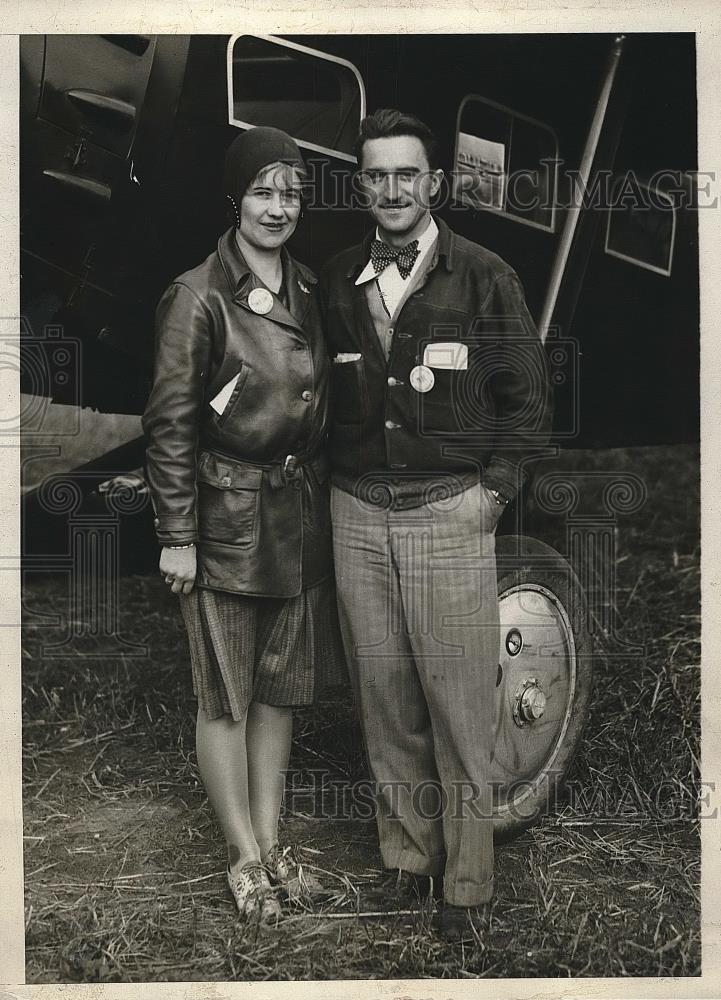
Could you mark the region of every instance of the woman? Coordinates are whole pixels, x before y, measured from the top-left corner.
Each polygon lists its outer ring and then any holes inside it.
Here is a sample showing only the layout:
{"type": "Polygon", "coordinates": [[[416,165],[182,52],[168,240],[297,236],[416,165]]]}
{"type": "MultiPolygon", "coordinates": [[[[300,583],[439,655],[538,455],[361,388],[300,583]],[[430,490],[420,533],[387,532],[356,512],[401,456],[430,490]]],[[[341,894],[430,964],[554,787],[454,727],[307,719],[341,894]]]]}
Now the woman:
{"type": "Polygon", "coordinates": [[[323,451],[326,428],[328,366],[313,273],[290,256],[283,246],[295,230],[300,214],[304,164],[295,141],[275,128],[255,128],[236,137],[226,155],[224,185],[236,221],[204,263],[178,277],[164,293],[157,310],[156,375],[143,423],[148,440],[147,472],[155,509],[161,575],[179,598],[189,637],[194,688],[198,701],[196,740],[199,772],[228,844],[228,882],[241,914],[269,923],[281,915],[279,900],[321,888],[299,870],[289,850],[278,847],[278,823],[292,733],[292,706],[311,703],[316,691],[342,663],[334,618],[326,462],[323,451]]]}

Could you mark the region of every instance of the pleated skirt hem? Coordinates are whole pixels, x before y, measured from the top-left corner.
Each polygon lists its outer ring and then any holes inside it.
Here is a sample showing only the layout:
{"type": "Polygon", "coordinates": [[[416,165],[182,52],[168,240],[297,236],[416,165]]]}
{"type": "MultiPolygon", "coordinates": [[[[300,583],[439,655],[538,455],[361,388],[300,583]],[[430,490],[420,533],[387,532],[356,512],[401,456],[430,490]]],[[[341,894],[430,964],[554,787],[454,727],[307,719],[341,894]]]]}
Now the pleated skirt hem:
{"type": "Polygon", "coordinates": [[[230,714],[237,722],[243,718],[251,701],[277,706],[300,706],[312,704],[324,687],[349,683],[337,618],[334,585],[327,580],[292,598],[253,597],[197,587],[188,595],[180,595],[180,606],[188,633],[194,693],[200,706],[212,720],[230,714]]]}

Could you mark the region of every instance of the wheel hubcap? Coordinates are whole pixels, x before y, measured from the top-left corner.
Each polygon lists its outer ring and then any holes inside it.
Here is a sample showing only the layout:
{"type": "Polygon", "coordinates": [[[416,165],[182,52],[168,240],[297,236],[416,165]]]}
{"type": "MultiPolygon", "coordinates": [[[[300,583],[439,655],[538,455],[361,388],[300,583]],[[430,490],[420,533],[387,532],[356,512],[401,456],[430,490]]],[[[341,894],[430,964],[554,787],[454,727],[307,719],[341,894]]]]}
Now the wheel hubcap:
{"type": "Polygon", "coordinates": [[[517,725],[522,726],[541,718],[546,708],[546,696],[538,685],[536,678],[528,678],[517,696],[513,714],[517,725]]]}
{"type": "Polygon", "coordinates": [[[502,592],[499,598],[501,633],[499,671],[500,682],[496,688],[495,747],[492,769],[494,788],[494,809],[497,814],[512,809],[522,818],[524,801],[531,810],[533,795],[544,776],[552,770],[570,721],[576,687],[576,652],[571,623],[565,608],[552,591],[538,584],[525,583],[502,592]]]}

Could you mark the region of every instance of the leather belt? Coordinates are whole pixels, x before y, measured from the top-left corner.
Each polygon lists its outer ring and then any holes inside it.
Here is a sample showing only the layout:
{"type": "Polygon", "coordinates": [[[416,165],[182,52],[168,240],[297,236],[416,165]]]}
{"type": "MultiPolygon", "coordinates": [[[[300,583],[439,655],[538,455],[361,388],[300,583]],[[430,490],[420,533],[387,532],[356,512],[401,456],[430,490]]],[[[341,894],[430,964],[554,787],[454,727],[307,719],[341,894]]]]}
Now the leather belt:
{"type": "Polygon", "coordinates": [[[271,487],[275,489],[285,487],[291,482],[302,477],[306,470],[313,472],[318,482],[318,475],[327,469],[327,459],[323,455],[310,460],[294,454],[288,454],[282,461],[262,467],[268,471],[268,480],[271,487]]]}
{"type": "Polygon", "coordinates": [[[268,482],[272,489],[277,489],[285,487],[295,480],[299,480],[307,473],[313,475],[317,484],[323,481],[323,477],[327,478],[329,470],[329,464],[327,456],[323,454],[317,455],[311,459],[304,455],[289,454],[279,461],[272,463],[254,463],[244,458],[240,459],[209,448],[202,449],[243,466],[260,469],[267,474],[268,482]]]}

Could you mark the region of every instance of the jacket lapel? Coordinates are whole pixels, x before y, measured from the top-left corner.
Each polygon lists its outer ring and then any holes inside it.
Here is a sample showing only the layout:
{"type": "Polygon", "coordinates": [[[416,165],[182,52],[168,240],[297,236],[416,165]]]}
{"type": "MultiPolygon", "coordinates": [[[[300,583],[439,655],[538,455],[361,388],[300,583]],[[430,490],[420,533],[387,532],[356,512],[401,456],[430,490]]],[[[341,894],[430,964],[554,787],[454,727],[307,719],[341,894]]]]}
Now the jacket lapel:
{"type": "Polygon", "coordinates": [[[381,344],[377,335],[374,321],[367,300],[367,281],[357,286],[355,283],[359,275],[367,263],[370,255],[370,246],[375,234],[375,230],[371,230],[357,247],[357,252],[346,273],[346,280],[352,283],[351,292],[354,315],[354,328],[358,333],[359,346],[364,353],[373,352],[385,368],[387,362],[381,344]]]}
{"type": "Polygon", "coordinates": [[[303,324],[309,308],[312,295],[312,287],[317,280],[311,272],[297,263],[283,246],[282,252],[284,282],[288,301],[288,309],[283,305],[278,296],[272,293],[272,308],[266,313],[256,313],[251,307],[248,300],[250,293],[256,288],[266,287],[249,268],[239,251],[235,241],[233,228],[219,239],[218,252],[230,286],[233,293],[232,298],[235,303],[258,318],[265,319],[290,329],[303,336],[303,324]]]}
{"type": "Polygon", "coordinates": [[[282,252],[285,289],[288,301],[288,308],[286,312],[302,327],[310,307],[313,291],[313,286],[317,284],[317,280],[314,274],[294,260],[284,247],[282,252]]]}
{"type": "Polygon", "coordinates": [[[373,282],[365,282],[360,285],[354,285],[353,291],[355,323],[357,328],[361,333],[364,349],[373,351],[384,367],[388,364],[380,341],[369,305],[367,296],[368,292],[368,286],[373,282]]]}
{"type": "Polygon", "coordinates": [[[252,274],[248,274],[248,279],[238,290],[233,297],[233,301],[247,311],[261,320],[266,320],[290,328],[298,334],[303,335],[303,330],[301,325],[283,305],[277,295],[272,293],[272,308],[266,313],[258,313],[252,309],[248,301],[250,293],[256,288],[267,288],[264,284],[252,274]]]}

